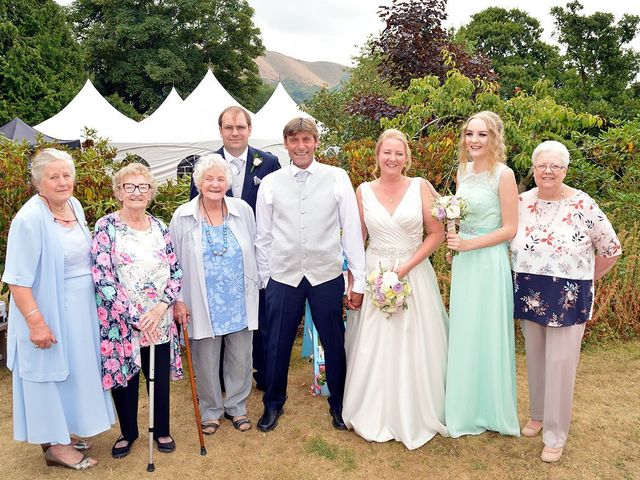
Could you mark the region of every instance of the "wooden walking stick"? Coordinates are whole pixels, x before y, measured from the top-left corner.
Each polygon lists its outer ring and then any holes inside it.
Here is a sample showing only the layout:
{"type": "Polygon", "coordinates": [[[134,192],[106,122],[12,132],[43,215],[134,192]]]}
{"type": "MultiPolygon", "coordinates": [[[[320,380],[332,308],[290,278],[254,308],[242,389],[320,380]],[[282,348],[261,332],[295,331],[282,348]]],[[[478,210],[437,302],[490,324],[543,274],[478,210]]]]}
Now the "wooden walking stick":
{"type": "Polygon", "coordinates": [[[194,408],[196,422],[200,445],[200,454],[204,455],[208,454],[205,448],[201,417],[199,409],[196,387],[189,340],[187,328],[186,324],[183,324],[182,327],[186,353],[192,397],[194,408]]]}
{"type": "Polygon", "coordinates": [[[155,367],[155,344],[151,342],[150,348],[149,357],[149,460],[147,468],[147,472],[153,472],[155,469],[153,456],[154,452],[153,444],[154,440],[154,399],[155,367]]]}

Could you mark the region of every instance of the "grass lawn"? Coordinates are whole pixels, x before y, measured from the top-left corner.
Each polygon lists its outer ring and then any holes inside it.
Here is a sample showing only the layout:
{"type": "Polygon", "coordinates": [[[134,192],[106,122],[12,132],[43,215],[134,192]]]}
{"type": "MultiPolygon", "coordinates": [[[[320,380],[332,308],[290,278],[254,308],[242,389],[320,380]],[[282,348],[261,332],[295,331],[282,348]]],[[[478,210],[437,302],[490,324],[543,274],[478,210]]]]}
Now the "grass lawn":
{"type": "MultiPolygon", "coordinates": [[[[542,448],[541,438],[511,438],[492,433],[453,439],[437,436],[420,449],[409,451],[401,444],[394,442],[379,444],[366,442],[352,432],[340,432],[331,428],[326,399],[308,394],[313,366],[299,358],[299,345],[293,355],[289,379],[289,398],[277,429],[267,434],[258,431],[254,425],[262,411],[261,392],[254,391],[250,397],[249,412],[253,427],[247,434],[235,431],[229,421],[224,421],[216,435],[205,438],[208,454],[200,457],[188,380],[172,384],[172,433],[178,445],[176,452],[169,454],[155,453],[155,473],[147,473],[146,399],[141,400],[140,419],[141,438],[135,444],[131,455],[121,460],[111,459],[110,449],[118,433],[117,427],[94,438],[92,454],[100,463],[97,467],[82,473],[46,466],[39,446],[12,441],[10,372],[3,368],[0,372],[0,479],[62,478],[121,479],[127,478],[188,479],[341,479],[356,478],[379,479],[473,478],[556,479],[640,479],[640,341],[604,347],[589,347],[582,354],[577,380],[572,427],[562,460],[557,464],[545,464],[538,459],[542,448]]],[[[524,356],[520,351],[517,358],[519,416],[521,424],[528,418],[528,402],[524,356]]]]}

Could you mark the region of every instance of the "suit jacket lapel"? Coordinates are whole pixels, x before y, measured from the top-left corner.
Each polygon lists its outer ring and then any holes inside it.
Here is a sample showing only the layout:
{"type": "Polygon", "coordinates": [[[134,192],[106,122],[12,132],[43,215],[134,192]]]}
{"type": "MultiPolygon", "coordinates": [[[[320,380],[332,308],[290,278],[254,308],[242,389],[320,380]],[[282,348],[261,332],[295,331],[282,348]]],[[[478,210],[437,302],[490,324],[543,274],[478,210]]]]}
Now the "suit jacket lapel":
{"type": "Polygon", "coordinates": [[[254,186],[253,178],[258,174],[255,172],[255,168],[253,172],[252,171],[253,164],[255,151],[250,145],[247,152],[247,159],[245,167],[245,174],[242,193],[242,198],[245,199],[245,198],[254,186]]]}

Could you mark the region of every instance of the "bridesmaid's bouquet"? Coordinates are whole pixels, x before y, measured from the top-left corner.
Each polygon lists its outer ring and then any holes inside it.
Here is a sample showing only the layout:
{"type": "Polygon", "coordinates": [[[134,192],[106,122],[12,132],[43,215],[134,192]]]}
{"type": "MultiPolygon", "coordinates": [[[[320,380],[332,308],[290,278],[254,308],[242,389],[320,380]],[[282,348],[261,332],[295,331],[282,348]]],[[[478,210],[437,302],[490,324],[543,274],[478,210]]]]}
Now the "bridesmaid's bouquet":
{"type": "Polygon", "coordinates": [[[412,290],[409,282],[405,279],[399,279],[396,273],[390,270],[385,270],[379,263],[379,269],[371,272],[366,279],[366,286],[371,295],[371,299],[374,306],[387,315],[388,320],[399,309],[407,309],[407,297],[411,294],[412,290]]]}
{"type": "MultiPolygon", "coordinates": [[[[447,232],[452,233],[457,233],[456,227],[460,225],[460,221],[466,216],[467,210],[467,203],[463,198],[455,196],[441,196],[436,199],[431,211],[432,216],[440,222],[446,222],[447,228],[447,232]]],[[[456,254],[449,249],[446,254],[448,260],[451,261],[452,255],[456,254]]]]}
{"type": "Polygon", "coordinates": [[[460,221],[466,216],[467,210],[467,203],[463,198],[455,196],[442,196],[437,198],[431,211],[433,217],[437,219],[438,221],[447,223],[447,231],[450,233],[456,233],[456,226],[460,226],[460,221]]]}

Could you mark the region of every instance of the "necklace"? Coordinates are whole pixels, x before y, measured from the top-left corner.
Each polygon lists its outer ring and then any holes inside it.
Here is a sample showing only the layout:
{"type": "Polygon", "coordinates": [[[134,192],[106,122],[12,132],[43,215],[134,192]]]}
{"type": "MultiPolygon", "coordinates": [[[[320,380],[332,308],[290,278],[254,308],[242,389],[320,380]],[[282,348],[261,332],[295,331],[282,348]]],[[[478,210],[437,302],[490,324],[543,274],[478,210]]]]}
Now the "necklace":
{"type": "Polygon", "coordinates": [[[68,199],[65,203],[61,208],[57,209],[54,208],[49,201],[46,196],[38,194],[45,202],[52,214],[54,221],[55,222],[67,225],[78,221],[77,217],[74,210],[70,204],[68,199]],[[67,218],[62,218],[59,216],[64,215],[65,211],[68,205],[73,216],[71,219],[67,218]]]}
{"type": "MultiPolygon", "coordinates": [[[[228,228],[226,223],[226,219],[224,215],[224,205],[223,203],[222,213],[223,219],[222,228],[223,244],[220,250],[215,250],[213,240],[211,236],[211,232],[212,228],[206,228],[209,227],[205,225],[205,232],[211,253],[215,256],[223,256],[228,249],[228,228]]],[[[206,216],[211,227],[214,226],[208,211],[203,201],[201,201],[206,216]]]]}
{"type": "MultiPolygon", "coordinates": [[[[561,189],[560,199],[556,203],[556,207],[553,213],[551,220],[545,224],[542,224],[540,220],[540,208],[539,201],[540,203],[539,193],[538,189],[535,205],[535,215],[536,227],[543,231],[547,229],[554,223],[559,212],[561,208],[562,201],[564,197],[564,188],[561,189]]],[[[545,201],[546,203],[550,203],[550,201],[545,201]]]]}
{"type": "MultiPolygon", "coordinates": [[[[395,186],[392,187],[392,192],[390,195],[388,192],[389,187],[385,185],[382,181],[379,181],[381,194],[385,195],[386,198],[389,203],[393,203],[397,201],[398,193],[398,188],[404,188],[406,183],[403,178],[398,183],[399,187],[395,186]]],[[[401,192],[403,196],[404,193],[401,192]]],[[[402,196],[399,197],[402,198],[402,196]]]]}

